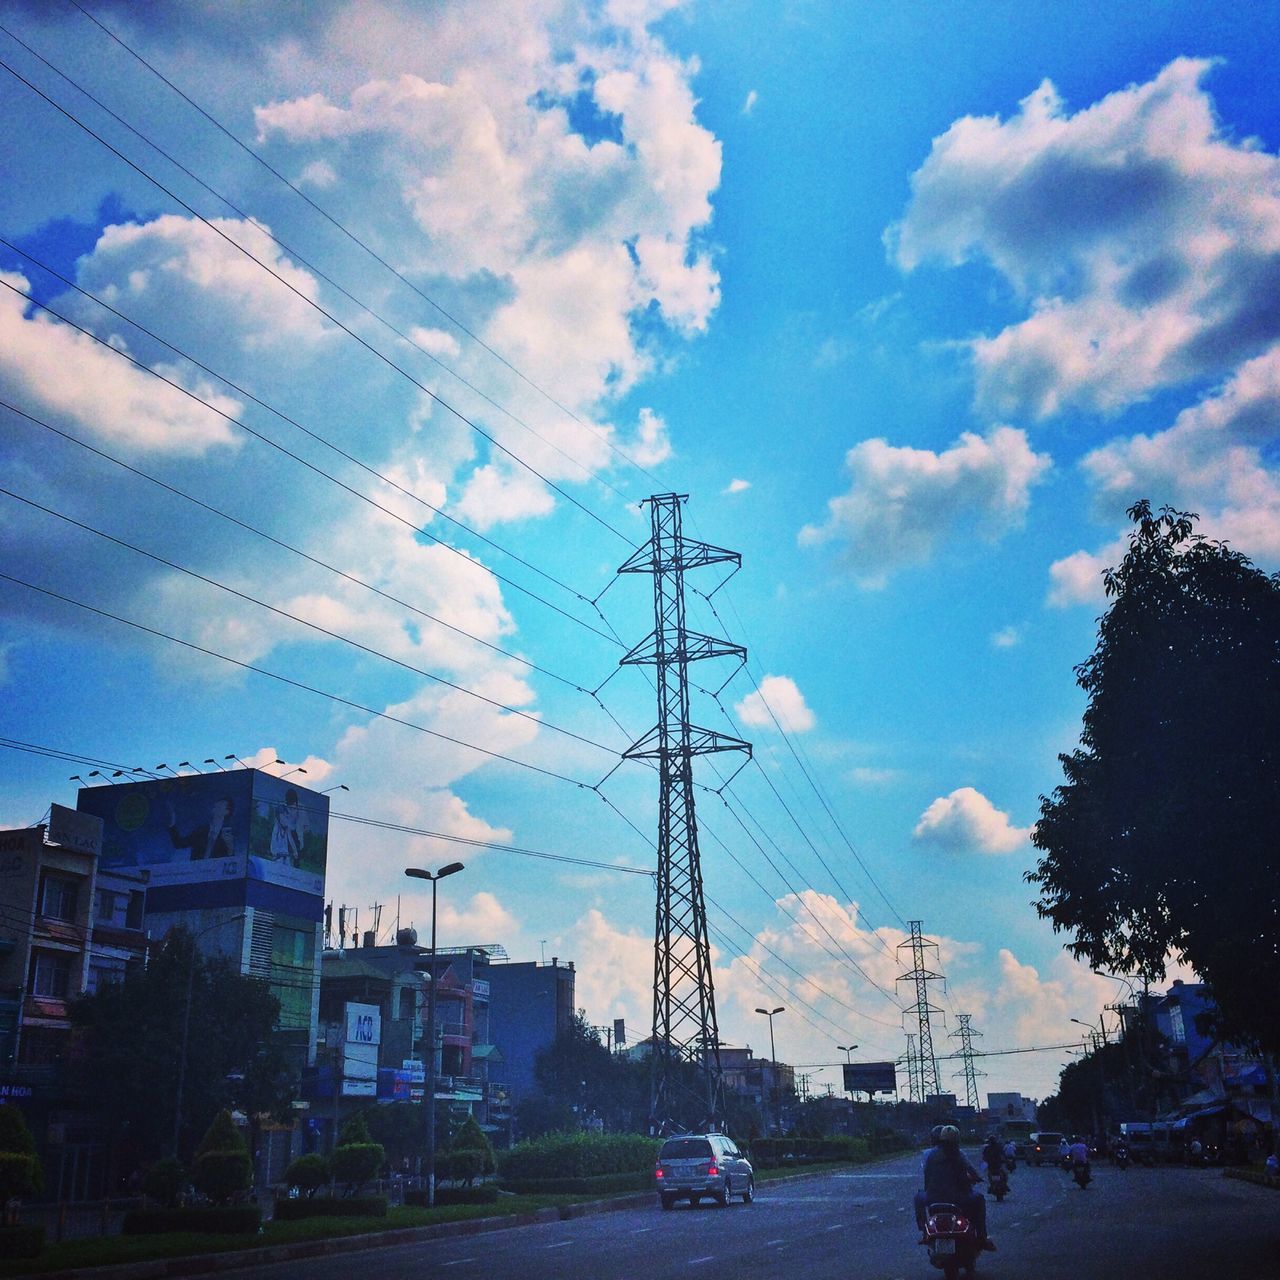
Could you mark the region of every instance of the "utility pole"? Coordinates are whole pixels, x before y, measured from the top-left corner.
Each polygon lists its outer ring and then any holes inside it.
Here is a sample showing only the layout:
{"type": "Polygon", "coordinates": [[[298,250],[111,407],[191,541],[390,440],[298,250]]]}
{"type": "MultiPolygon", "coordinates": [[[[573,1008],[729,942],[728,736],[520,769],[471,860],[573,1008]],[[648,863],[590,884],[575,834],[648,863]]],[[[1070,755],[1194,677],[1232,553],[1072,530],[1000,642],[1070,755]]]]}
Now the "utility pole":
{"type": "Polygon", "coordinates": [[[937,1063],[933,1048],[929,1014],[942,1012],[928,1002],[928,981],[944,981],[943,976],[925,966],[925,949],[937,950],[937,944],[922,937],[920,920],[909,921],[911,936],[909,940],[899,944],[898,949],[911,947],[912,969],[897,980],[914,982],[915,995],[914,1020],[917,1024],[920,1101],[925,1102],[929,1096],[941,1093],[937,1063]]]}
{"type": "Polygon", "coordinates": [[[621,660],[621,665],[649,665],[655,668],[657,691],[657,724],[623,754],[623,759],[656,761],[659,775],[658,852],[650,1106],[651,1124],[661,1126],[666,1116],[680,1061],[692,1062],[701,1069],[702,1099],[708,1127],[724,1125],[724,1105],[718,1034],[695,811],[692,762],[695,755],[738,750],[750,758],[751,746],[744,741],[691,724],[687,670],[689,662],[716,657],[734,657],[745,664],[745,648],[688,630],[685,623],[684,572],[722,562],[740,567],[740,554],[683,537],[681,509],[688,495],[666,494],[650,496],[651,538],[619,568],[618,573],[647,573],[653,576],[654,629],[621,660]]]}
{"type": "Polygon", "coordinates": [[[961,1054],[963,1062],[963,1070],[954,1074],[963,1075],[965,1084],[966,1103],[976,1111],[980,1110],[976,1078],[980,1073],[975,1070],[972,1040],[973,1035],[981,1036],[982,1033],[974,1031],[970,1026],[971,1014],[957,1014],[959,1029],[951,1033],[951,1037],[959,1037],[961,1042],[961,1054]]]}

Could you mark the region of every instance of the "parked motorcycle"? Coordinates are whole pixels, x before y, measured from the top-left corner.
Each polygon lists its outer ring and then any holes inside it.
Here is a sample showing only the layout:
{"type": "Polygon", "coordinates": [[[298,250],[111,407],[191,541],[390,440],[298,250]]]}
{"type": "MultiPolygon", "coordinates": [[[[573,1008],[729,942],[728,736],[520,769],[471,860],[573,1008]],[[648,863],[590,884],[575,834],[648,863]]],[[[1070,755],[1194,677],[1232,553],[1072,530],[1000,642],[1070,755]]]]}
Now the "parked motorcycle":
{"type": "Polygon", "coordinates": [[[924,1233],[930,1264],[942,1271],[947,1280],[956,1280],[962,1269],[969,1274],[973,1273],[980,1248],[976,1228],[969,1217],[962,1213],[955,1204],[937,1203],[928,1206],[924,1233]]]}
{"type": "Polygon", "coordinates": [[[1009,1178],[1007,1173],[1002,1167],[1000,1170],[990,1173],[987,1180],[988,1189],[997,1201],[1002,1201],[1009,1192],[1009,1178]]]}
{"type": "Polygon", "coordinates": [[[1073,1176],[1077,1184],[1082,1190],[1085,1189],[1091,1180],[1091,1170],[1088,1163],[1076,1165],[1073,1170],[1073,1176]]]}

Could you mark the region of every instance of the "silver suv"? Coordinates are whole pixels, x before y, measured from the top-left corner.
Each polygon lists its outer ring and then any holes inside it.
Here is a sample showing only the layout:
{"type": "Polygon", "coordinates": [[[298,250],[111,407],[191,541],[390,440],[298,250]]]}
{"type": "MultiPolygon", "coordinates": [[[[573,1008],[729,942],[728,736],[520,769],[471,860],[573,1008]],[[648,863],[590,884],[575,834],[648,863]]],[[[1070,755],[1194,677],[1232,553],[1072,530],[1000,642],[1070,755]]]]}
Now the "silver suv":
{"type": "Polygon", "coordinates": [[[663,1210],[671,1210],[678,1199],[685,1198],[695,1207],[703,1195],[711,1197],[725,1207],[731,1196],[741,1196],[743,1203],[748,1205],[754,1198],[754,1179],[752,1166],[730,1138],[722,1134],[674,1136],[665,1141],[660,1151],[655,1171],[655,1184],[663,1210]]]}

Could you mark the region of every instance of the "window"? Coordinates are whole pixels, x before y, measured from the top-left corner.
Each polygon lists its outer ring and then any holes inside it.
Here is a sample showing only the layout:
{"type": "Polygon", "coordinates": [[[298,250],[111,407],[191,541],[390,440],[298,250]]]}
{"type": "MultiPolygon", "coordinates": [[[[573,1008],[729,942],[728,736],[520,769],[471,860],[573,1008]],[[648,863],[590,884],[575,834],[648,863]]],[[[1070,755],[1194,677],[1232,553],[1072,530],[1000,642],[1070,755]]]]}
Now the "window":
{"type": "Polygon", "coordinates": [[[37,950],[33,952],[30,985],[31,995],[56,999],[65,999],[69,993],[71,982],[71,957],[69,953],[37,950]]]}
{"type": "Polygon", "coordinates": [[[86,990],[87,994],[94,994],[110,983],[123,982],[127,969],[127,962],[124,958],[105,956],[93,956],[90,960],[86,990]]]}
{"type": "Polygon", "coordinates": [[[100,889],[95,896],[95,924],[113,927],[124,927],[127,909],[127,897],[110,890],[100,889]]]}
{"type": "Polygon", "coordinates": [[[75,922],[78,902],[80,882],[73,878],[47,872],[42,875],[40,894],[41,912],[46,918],[68,922],[75,922]]]}

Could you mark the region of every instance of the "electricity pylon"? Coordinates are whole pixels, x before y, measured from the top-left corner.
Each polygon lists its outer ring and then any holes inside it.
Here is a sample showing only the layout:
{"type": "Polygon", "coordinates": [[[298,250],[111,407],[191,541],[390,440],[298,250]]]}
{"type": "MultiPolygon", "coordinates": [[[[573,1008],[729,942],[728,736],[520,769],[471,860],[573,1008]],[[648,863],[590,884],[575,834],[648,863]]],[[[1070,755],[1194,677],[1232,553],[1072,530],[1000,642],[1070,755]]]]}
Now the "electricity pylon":
{"type": "Polygon", "coordinates": [[[934,980],[943,981],[944,976],[925,967],[925,948],[936,950],[938,945],[923,938],[921,934],[921,921],[909,921],[911,932],[910,940],[899,944],[898,949],[910,947],[912,955],[912,969],[897,980],[914,982],[916,997],[914,1010],[918,1039],[918,1077],[920,1093],[919,1101],[924,1102],[929,1096],[941,1093],[937,1063],[933,1048],[929,1014],[942,1012],[929,1003],[927,983],[934,980]]]}
{"type": "Polygon", "coordinates": [[[619,568],[618,573],[650,573],[654,582],[654,630],[621,660],[621,665],[652,665],[656,673],[658,716],[656,726],[623,753],[623,759],[656,761],[660,780],[650,1116],[658,1126],[665,1120],[680,1061],[699,1067],[707,1126],[723,1127],[724,1107],[717,1023],[695,812],[692,760],[696,755],[729,751],[751,752],[750,743],[691,724],[687,670],[689,662],[715,657],[747,658],[743,647],[689,630],[685,623],[684,572],[721,562],[741,566],[740,554],[683,537],[680,507],[688,495],[669,494],[650,496],[651,538],[619,568]]]}
{"type": "Polygon", "coordinates": [[[953,1073],[958,1076],[963,1074],[967,1105],[980,1111],[977,1086],[977,1076],[985,1073],[976,1071],[974,1065],[974,1051],[971,1038],[976,1035],[980,1037],[983,1033],[974,1031],[970,1026],[971,1014],[957,1014],[958,1029],[950,1034],[952,1038],[959,1037],[961,1043],[962,1071],[953,1073]]]}

